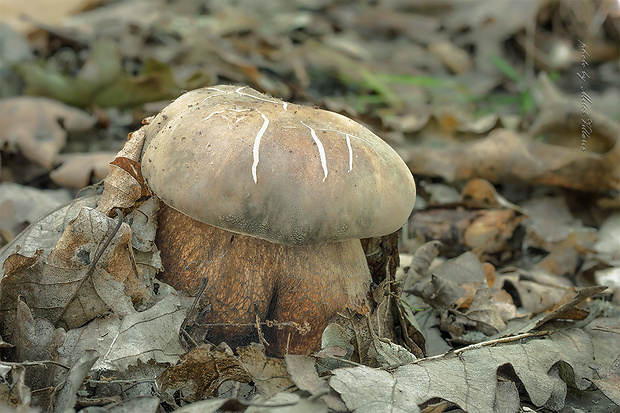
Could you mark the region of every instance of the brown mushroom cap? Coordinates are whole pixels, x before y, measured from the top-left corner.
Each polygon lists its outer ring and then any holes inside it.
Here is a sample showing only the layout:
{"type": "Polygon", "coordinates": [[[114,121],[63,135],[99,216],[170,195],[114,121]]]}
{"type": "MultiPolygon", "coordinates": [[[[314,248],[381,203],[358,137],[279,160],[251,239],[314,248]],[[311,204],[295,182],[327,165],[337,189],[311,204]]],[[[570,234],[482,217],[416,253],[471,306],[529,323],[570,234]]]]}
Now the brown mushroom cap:
{"type": "Polygon", "coordinates": [[[165,203],[195,219],[223,229],[287,245],[306,245],[384,235],[396,231],[407,219],[412,210],[415,198],[415,185],[408,167],[391,147],[365,127],[339,114],[309,107],[286,103],[246,87],[226,85],[199,89],[184,94],[159,113],[148,127],[142,157],[142,172],[149,186],[165,203]]]}

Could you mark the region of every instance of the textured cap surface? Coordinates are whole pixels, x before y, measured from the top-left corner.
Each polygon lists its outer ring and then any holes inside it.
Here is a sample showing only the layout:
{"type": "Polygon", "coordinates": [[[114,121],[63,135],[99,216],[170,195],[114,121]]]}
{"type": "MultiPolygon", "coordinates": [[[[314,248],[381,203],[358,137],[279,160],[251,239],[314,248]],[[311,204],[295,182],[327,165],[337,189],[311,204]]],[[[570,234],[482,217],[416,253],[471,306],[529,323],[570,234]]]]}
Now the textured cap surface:
{"type": "Polygon", "coordinates": [[[412,210],[415,199],[415,185],[408,167],[391,147],[365,127],[339,114],[284,102],[246,87],[224,85],[199,89],[184,94],[159,113],[148,127],[142,157],[142,172],[150,188],[167,204],[193,218],[223,229],[289,245],[307,245],[342,240],[384,235],[395,231],[403,225],[412,210]]]}

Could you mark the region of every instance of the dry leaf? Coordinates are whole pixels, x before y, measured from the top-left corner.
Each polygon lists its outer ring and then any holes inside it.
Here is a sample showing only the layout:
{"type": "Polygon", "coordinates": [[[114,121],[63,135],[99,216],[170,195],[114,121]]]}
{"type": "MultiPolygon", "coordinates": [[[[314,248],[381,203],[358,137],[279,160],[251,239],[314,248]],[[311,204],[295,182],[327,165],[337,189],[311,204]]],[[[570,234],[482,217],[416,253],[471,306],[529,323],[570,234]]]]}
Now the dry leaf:
{"type": "Polygon", "coordinates": [[[67,132],[89,130],[95,123],[95,119],[91,116],[82,111],[53,100],[41,97],[13,97],[0,100],[0,146],[4,151],[15,152],[19,150],[26,158],[37,163],[51,171],[58,154],[66,142],[67,132]]]}
{"type": "Polygon", "coordinates": [[[107,215],[114,215],[114,208],[129,209],[135,206],[137,201],[143,198],[150,196],[150,192],[141,172],[141,165],[140,163],[142,148],[144,142],[146,129],[151,118],[144,120],[145,125],[138,130],[130,134],[128,140],[121,151],[117,154],[115,159],[111,163],[110,173],[105,180],[104,187],[104,192],[98,205],[97,209],[107,215]]]}
{"type": "Polygon", "coordinates": [[[230,380],[238,382],[248,383],[252,380],[239,361],[229,349],[217,347],[210,345],[202,345],[181,356],[177,364],[168,368],[156,378],[160,391],[168,403],[172,406],[177,405],[174,397],[178,397],[181,401],[192,402],[204,399],[213,396],[223,382],[230,380]]]}
{"type": "Polygon", "coordinates": [[[284,392],[280,392],[270,397],[260,396],[253,401],[256,405],[250,406],[246,411],[246,413],[328,413],[328,406],[318,400],[304,399],[296,394],[284,392]]]}
{"type": "Polygon", "coordinates": [[[617,405],[620,406],[620,356],[618,356],[609,368],[598,368],[597,371],[599,378],[592,380],[595,385],[611,400],[617,405]]]}
{"type": "Polygon", "coordinates": [[[450,182],[475,178],[483,178],[493,183],[512,182],[520,182],[539,185],[551,185],[592,192],[617,189],[620,184],[620,170],[616,167],[620,156],[620,144],[616,144],[607,152],[601,155],[582,151],[578,141],[573,149],[534,141],[527,137],[506,129],[498,129],[493,131],[485,138],[472,142],[462,143],[443,148],[417,146],[406,153],[402,150],[403,157],[415,176],[439,176],[450,182]]]}
{"type": "Polygon", "coordinates": [[[589,365],[592,360],[593,347],[588,335],[578,329],[553,334],[546,339],[533,338],[524,342],[518,341],[486,347],[474,346],[455,355],[450,354],[419,360],[411,364],[399,367],[393,373],[363,366],[335,370],[329,384],[340,393],[348,408],[357,412],[387,411],[409,413],[420,412],[418,406],[436,397],[455,403],[464,410],[470,412],[492,413],[496,402],[497,370],[501,365],[510,364],[536,406],[547,406],[554,409],[561,409],[566,395],[566,383],[561,380],[557,371],[557,363],[561,361],[571,365],[574,382],[579,389],[586,389],[590,384],[591,371],[589,365]]]}
{"type": "MultiPolygon", "coordinates": [[[[0,285],[0,304],[3,310],[3,326],[11,335],[17,296],[23,296],[35,314],[47,318],[54,323],[62,322],[69,327],[80,326],[96,317],[107,314],[111,310],[122,316],[135,312],[132,303],[132,299],[138,304],[151,298],[150,283],[156,268],[161,266],[157,251],[153,247],[155,218],[136,228],[145,245],[151,245],[151,251],[145,246],[140,264],[133,259],[132,232],[128,225],[124,223],[98,258],[97,264],[90,275],[88,271],[97,253],[110,237],[118,222],[92,209],[97,198],[90,197],[79,199],[41,219],[37,225],[31,226],[0,252],[0,260],[3,264],[0,285]],[[145,272],[139,271],[144,264],[145,272]]],[[[145,211],[139,210],[133,213],[144,220],[145,211]]],[[[148,208],[154,203],[146,203],[144,210],[148,208]]]]}
{"type": "Polygon", "coordinates": [[[265,355],[264,348],[256,343],[253,343],[247,346],[237,348],[238,357],[242,364],[250,375],[258,390],[262,394],[275,394],[281,389],[289,387],[293,384],[286,370],[286,365],[283,359],[269,358],[265,355]]]}
{"type": "Polygon", "coordinates": [[[446,209],[442,208],[419,211],[412,215],[409,220],[409,230],[408,237],[428,241],[436,240],[441,242],[442,246],[441,251],[443,255],[450,257],[458,255],[471,249],[477,255],[487,259],[489,255],[504,251],[509,251],[508,242],[514,235],[515,231],[524,217],[513,210],[499,210],[487,209],[468,211],[457,209],[446,209]]]}
{"type": "Polygon", "coordinates": [[[54,170],[50,172],[50,178],[58,185],[62,187],[81,189],[93,183],[102,181],[108,174],[110,168],[109,163],[115,158],[115,153],[111,152],[95,152],[91,153],[62,154],[57,158],[62,164],[54,170]]]}
{"type": "Polygon", "coordinates": [[[314,397],[318,397],[326,403],[329,408],[335,411],[345,411],[346,407],[338,395],[333,393],[327,384],[326,380],[320,378],[315,367],[315,359],[304,355],[285,355],[285,361],[287,370],[292,380],[299,389],[307,391],[314,397]],[[331,391],[332,394],[324,394],[331,391]]]}
{"type": "Polygon", "coordinates": [[[516,205],[512,204],[497,192],[492,184],[484,179],[475,178],[469,180],[462,189],[461,194],[461,199],[463,203],[467,208],[472,209],[492,208],[499,209],[505,208],[508,209],[512,209],[521,213],[525,212],[516,205]]]}
{"type": "MultiPolygon", "coordinates": [[[[39,317],[34,317],[27,304],[20,299],[17,304],[16,325],[14,340],[16,344],[16,361],[26,361],[49,360],[57,362],[64,361],[59,354],[58,349],[64,342],[67,333],[62,329],[56,328],[46,319],[39,317]]],[[[40,389],[52,386],[60,380],[67,371],[56,365],[46,364],[29,367],[26,383],[33,389],[37,391],[34,396],[36,405],[41,406],[47,406],[51,403],[50,392],[41,392],[40,389]]]]}
{"type": "Polygon", "coordinates": [[[185,352],[178,339],[181,324],[185,317],[186,312],[180,303],[180,298],[173,294],[167,294],[158,301],[155,305],[144,311],[134,313],[124,316],[121,320],[115,313],[104,318],[97,318],[83,327],[68,331],[65,343],[60,350],[61,355],[71,361],[88,349],[95,349],[102,355],[92,368],[96,370],[126,371],[129,367],[139,365],[139,361],[145,365],[152,361],[160,365],[165,364],[175,364],[181,354],[185,352]]]}
{"type": "MultiPolygon", "coordinates": [[[[7,242],[11,240],[29,225],[48,213],[71,200],[71,194],[66,190],[42,190],[3,181],[0,185],[0,230],[6,231],[7,242]]],[[[1,242],[0,246],[4,246],[1,242]]]]}

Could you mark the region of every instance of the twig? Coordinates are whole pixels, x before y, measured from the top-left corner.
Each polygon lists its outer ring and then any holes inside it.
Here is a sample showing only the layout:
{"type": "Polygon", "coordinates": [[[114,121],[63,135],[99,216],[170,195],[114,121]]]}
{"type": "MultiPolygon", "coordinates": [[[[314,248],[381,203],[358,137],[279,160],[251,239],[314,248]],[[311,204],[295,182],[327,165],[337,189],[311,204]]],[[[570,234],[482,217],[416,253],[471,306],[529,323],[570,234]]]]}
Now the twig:
{"type": "Polygon", "coordinates": [[[118,379],[102,380],[90,379],[85,380],[90,383],[99,384],[117,383],[120,384],[133,384],[148,383],[155,382],[155,379],[144,379],[136,380],[138,379],[133,380],[129,379],[126,380],[118,379]]]}
{"type": "Polygon", "coordinates": [[[542,331],[538,332],[531,332],[519,334],[514,336],[504,337],[498,339],[486,341],[474,344],[455,350],[447,352],[446,353],[430,357],[419,359],[412,362],[409,364],[416,364],[420,362],[445,358],[454,355],[458,355],[464,352],[494,345],[518,341],[522,339],[528,338],[545,336],[551,333],[547,331],[542,331]]]}
{"type": "Polygon", "coordinates": [[[0,361],[0,365],[4,365],[13,367],[14,366],[38,366],[47,367],[47,364],[52,364],[63,368],[69,371],[70,367],[61,363],[51,360],[41,360],[37,361],[14,362],[0,361]]]}
{"type": "Polygon", "coordinates": [[[329,359],[335,360],[358,367],[369,367],[362,364],[349,360],[342,358],[341,358],[334,356],[325,357],[329,359]]]}
{"type": "Polygon", "coordinates": [[[181,325],[181,331],[185,331],[187,335],[186,329],[187,325],[192,314],[194,310],[198,305],[201,296],[206,288],[209,278],[205,277],[198,292],[195,297],[190,307],[188,308],[186,317],[181,325]]]}
{"type": "Polygon", "coordinates": [[[262,331],[261,327],[260,318],[258,314],[256,314],[255,317],[255,326],[257,331],[259,342],[266,347],[270,346],[269,345],[269,344],[264,337],[262,331]]]}

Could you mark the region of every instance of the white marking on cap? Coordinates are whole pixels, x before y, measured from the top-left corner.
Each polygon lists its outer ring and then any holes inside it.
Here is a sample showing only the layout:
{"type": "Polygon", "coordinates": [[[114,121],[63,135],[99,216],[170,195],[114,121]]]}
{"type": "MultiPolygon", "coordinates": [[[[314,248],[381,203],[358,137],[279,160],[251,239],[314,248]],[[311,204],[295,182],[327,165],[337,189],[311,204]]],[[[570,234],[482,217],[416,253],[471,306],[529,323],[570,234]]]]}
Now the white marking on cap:
{"type": "Polygon", "coordinates": [[[352,164],[353,160],[352,149],[350,140],[350,136],[349,134],[345,134],[346,136],[346,140],[348,148],[349,154],[349,168],[348,172],[350,172],[352,169],[352,164]]]}
{"type": "Polygon", "coordinates": [[[227,110],[219,110],[221,111],[216,111],[211,113],[208,117],[204,118],[203,121],[205,121],[209,120],[212,116],[223,113],[227,110]]]}
{"type": "Polygon", "coordinates": [[[226,92],[222,90],[212,87],[208,87],[205,89],[210,90],[214,90],[218,92],[226,94],[226,93],[230,93],[231,92],[226,92]]]}
{"type": "Polygon", "coordinates": [[[321,161],[321,164],[324,172],[324,176],[323,181],[327,178],[328,172],[326,161],[325,151],[323,145],[316,134],[315,130],[310,127],[303,122],[301,122],[304,126],[308,127],[310,130],[311,135],[317,146],[319,153],[321,161]]]}
{"type": "Polygon", "coordinates": [[[263,125],[259,131],[255,139],[253,147],[253,158],[252,173],[254,182],[257,183],[257,175],[256,171],[259,161],[259,151],[260,143],[261,139],[267,128],[269,124],[269,121],[267,117],[259,111],[264,121],[263,125]]]}
{"type": "Polygon", "coordinates": [[[286,110],[286,106],[287,104],[286,102],[282,102],[278,100],[273,100],[267,99],[252,95],[247,93],[241,92],[242,89],[246,88],[246,86],[237,89],[235,92],[236,93],[240,95],[249,97],[262,101],[279,104],[279,103],[283,103],[284,105],[284,110],[286,110]]]}

